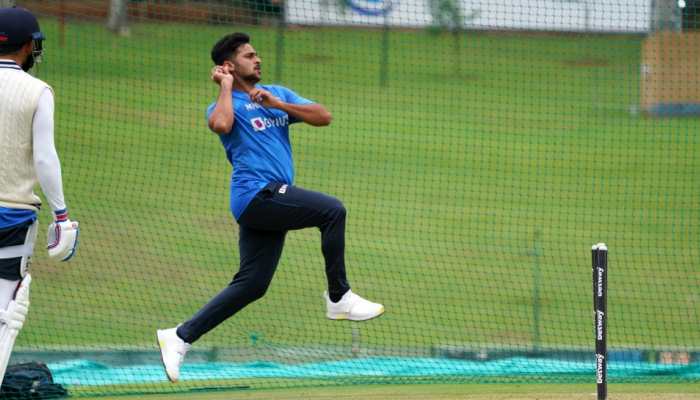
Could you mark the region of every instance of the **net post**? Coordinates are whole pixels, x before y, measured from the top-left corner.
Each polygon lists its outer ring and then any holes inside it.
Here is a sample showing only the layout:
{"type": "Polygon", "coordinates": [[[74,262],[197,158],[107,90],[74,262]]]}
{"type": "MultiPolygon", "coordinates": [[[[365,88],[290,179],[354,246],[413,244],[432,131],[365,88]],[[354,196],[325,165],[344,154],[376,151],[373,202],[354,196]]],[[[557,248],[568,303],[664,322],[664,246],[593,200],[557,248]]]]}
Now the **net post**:
{"type": "Polygon", "coordinates": [[[597,396],[597,400],[605,400],[607,397],[607,314],[607,261],[608,247],[603,243],[599,243],[592,246],[592,270],[594,309],[595,348],[597,396]]]}

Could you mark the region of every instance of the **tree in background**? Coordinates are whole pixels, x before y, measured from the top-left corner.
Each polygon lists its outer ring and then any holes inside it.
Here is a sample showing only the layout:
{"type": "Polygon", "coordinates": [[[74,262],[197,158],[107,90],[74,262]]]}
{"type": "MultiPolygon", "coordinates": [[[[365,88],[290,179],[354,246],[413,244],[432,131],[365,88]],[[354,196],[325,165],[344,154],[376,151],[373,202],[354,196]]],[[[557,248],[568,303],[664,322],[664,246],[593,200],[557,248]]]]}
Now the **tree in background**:
{"type": "Polygon", "coordinates": [[[463,21],[462,10],[461,12],[459,1],[455,0],[430,0],[429,2],[431,14],[433,18],[433,29],[439,31],[446,30],[454,32],[463,28],[463,21]]]}
{"type": "Polygon", "coordinates": [[[120,35],[129,35],[129,29],[127,24],[128,20],[127,7],[127,0],[110,0],[110,5],[107,26],[109,30],[120,35]]]}
{"type": "Polygon", "coordinates": [[[682,4],[677,0],[652,0],[652,23],[651,32],[668,30],[673,31],[681,31],[682,25],[682,20],[680,4],[682,4]]]}

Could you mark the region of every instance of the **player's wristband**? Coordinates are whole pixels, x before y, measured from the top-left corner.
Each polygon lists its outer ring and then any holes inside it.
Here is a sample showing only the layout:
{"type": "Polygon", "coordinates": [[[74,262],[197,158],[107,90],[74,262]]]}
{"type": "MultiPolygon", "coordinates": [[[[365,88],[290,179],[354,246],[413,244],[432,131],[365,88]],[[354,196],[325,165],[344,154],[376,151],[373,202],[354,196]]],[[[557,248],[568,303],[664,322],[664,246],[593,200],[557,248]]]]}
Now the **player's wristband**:
{"type": "Polygon", "coordinates": [[[54,220],[57,222],[63,222],[68,220],[68,214],[67,209],[61,209],[63,210],[58,210],[54,211],[54,220]]]}

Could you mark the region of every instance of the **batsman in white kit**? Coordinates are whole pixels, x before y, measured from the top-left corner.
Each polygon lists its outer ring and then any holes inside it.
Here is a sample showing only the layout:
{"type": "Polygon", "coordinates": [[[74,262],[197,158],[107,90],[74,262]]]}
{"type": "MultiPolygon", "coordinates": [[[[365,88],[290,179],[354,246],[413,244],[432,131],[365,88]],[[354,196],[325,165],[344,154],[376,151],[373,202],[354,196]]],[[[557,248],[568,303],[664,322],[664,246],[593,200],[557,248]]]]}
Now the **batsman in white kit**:
{"type": "Polygon", "coordinates": [[[17,335],[22,328],[29,308],[29,291],[31,280],[28,270],[37,233],[37,215],[42,202],[34,192],[35,184],[39,184],[54,214],[54,220],[48,227],[48,253],[51,258],[63,261],[69,260],[75,253],[79,232],[78,223],[69,219],[64,198],[60,162],[54,144],[54,99],[52,89],[47,84],[28,73],[36,61],[40,61],[44,36],[35,17],[27,10],[20,8],[0,8],[0,385],[3,379],[17,335]]]}

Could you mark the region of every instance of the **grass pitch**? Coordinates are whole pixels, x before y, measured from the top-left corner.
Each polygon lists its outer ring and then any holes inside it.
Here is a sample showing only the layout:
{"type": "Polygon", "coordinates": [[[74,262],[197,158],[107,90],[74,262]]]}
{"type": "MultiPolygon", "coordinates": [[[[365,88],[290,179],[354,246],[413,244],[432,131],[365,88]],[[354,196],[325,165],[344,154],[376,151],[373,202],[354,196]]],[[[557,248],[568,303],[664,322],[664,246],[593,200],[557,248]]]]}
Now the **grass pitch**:
{"type": "MultiPolygon", "coordinates": [[[[596,400],[595,387],[590,385],[539,385],[535,384],[515,385],[492,385],[488,384],[474,385],[435,385],[428,385],[340,386],[342,387],[269,390],[242,392],[229,391],[218,393],[191,393],[151,395],[145,398],[150,400],[183,399],[195,398],[205,400],[323,400],[346,399],[390,400],[596,400]]],[[[633,385],[622,384],[609,387],[608,400],[692,400],[700,398],[700,385],[655,385],[651,384],[633,385]]],[[[131,397],[118,396],[120,397],[101,397],[95,399],[108,400],[127,400],[131,397]]]]}

